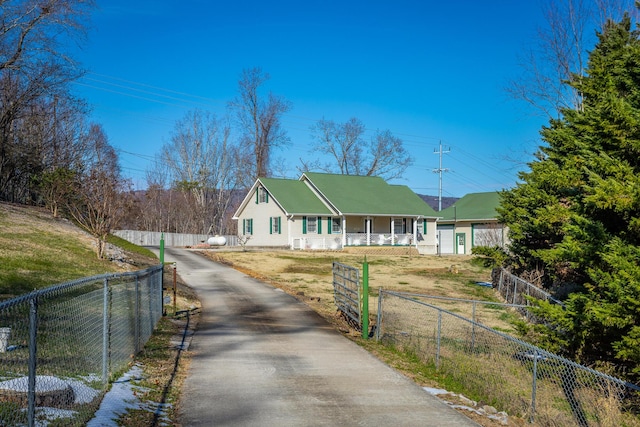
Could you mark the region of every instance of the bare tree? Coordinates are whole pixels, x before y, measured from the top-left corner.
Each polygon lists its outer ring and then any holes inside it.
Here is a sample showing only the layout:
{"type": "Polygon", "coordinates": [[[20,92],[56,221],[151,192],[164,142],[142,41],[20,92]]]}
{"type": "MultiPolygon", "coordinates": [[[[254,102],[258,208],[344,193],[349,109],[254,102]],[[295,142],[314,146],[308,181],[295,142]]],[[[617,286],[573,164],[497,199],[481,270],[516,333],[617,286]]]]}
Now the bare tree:
{"type": "Polygon", "coordinates": [[[207,233],[210,229],[215,233],[221,232],[224,227],[224,217],[231,202],[233,193],[238,186],[241,178],[238,147],[230,142],[230,128],[225,120],[220,120],[210,113],[197,110],[188,113],[183,119],[177,122],[170,143],[163,146],[163,162],[169,169],[174,182],[174,188],[179,189],[185,196],[184,203],[191,205],[193,213],[199,224],[192,232],[207,233]]]}
{"type": "Polygon", "coordinates": [[[63,205],[71,187],[71,183],[81,163],[83,133],[87,133],[84,127],[84,112],[82,105],[74,100],[53,98],[42,109],[38,109],[38,113],[31,113],[23,131],[29,130],[30,136],[29,141],[37,146],[40,156],[36,161],[42,170],[37,174],[34,170],[31,180],[35,184],[39,199],[51,212],[54,217],[58,216],[59,210],[63,205]],[[33,129],[39,129],[38,135],[33,135],[33,129]]]}
{"type": "Polygon", "coordinates": [[[0,0],[0,7],[2,11],[2,16],[0,20],[0,72],[7,70],[21,71],[28,75],[32,69],[44,60],[45,62],[58,61],[71,62],[70,57],[65,54],[64,42],[70,39],[74,39],[85,34],[85,23],[90,12],[94,6],[94,1],[90,0],[0,0]]]}
{"type": "Polygon", "coordinates": [[[64,134],[69,128],[55,125],[64,123],[64,114],[73,102],[67,87],[68,83],[80,76],[81,72],[67,52],[71,43],[83,37],[86,18],[93,5],[92,0],[0,0],[0,199],[22,202],[39,202],[30,184],[41,172],[50,173],[57,155],[62,153],[63,143],[75,138],[64,134]]]}
{"type": "Polygon", "coordinates": [[[241,144],[243,151],[250,154],[251,163],[249,164],[252,168],[247,175],[247,181],[243,184],[248,187],[256,178],[270,175],[270,162],[273,149],[288,143],[289,139],[285,131],[281,126],[281,116],[290,110],[292,104],[283,98],[270,93],[264,98],[259,91],[270,76],[258,68],[243,70],[238,85],[238,96],[230,104],[231,109],[235,112],[238,124],[242,133],[241,144]]]}
{"type": "Polygon", "coordinates": [[[572,84],[576,78],[583,75],[589,50],[595,41],[595,29],[600,28],[607,19],[619,19],[626,12],[634,12],[634,0],[596,0],[595,2],[587,0],[548,0],[542,7],[546,26],[539,28],[535,39],[536,45],[524,49],[523,54],[519,59],[522,75],[508,83],[507,92],[514,98],[524,101],[549,118],[557,118],[561,109],[582,109],[582,94],[578,92],[572,84]]]}
{"type": "Polygon", "coordinates": [[[401,178],[407,167],[412,164],[412,159],[404,147],[401,139],[395,136],[388,130],[378,131],[368,140],[363,137],[366,129],[363,123],[357,118],[352,118],[344,123],[337,123],[333,121],[322,119],[312,126],[311,130],[314,141],[315,141],[311,151],[329,156],[333,161],[322,164],[321,162],[309,163],[302,162],[303,167],[307,170],[318,169],[328,172],[349,175],[379,176],[386,179],[401,178]]]}
{"type": "Polygon", "coordinates": [[[72,191],[67,199],[67,209],[76,222],[95,237],[97,242],[96,251],[98,258],[103,258],[108,235],[119,223],[127,211],[127,203],[131,200],[129,196],[130,184],[127,180],[122,179],[116,151],[109,143],[103,129],[98,125],[92,125],[85,137],[85,149],[82,161],[83,169],[75,177],[72,191]]]}
{"type": "Polygon", "coordinates": [[[69,77],[58,67],[45,67],[29,77],[10,72],[0,73],[0,199],[22,202],[26,202],[32,189],[29,183],[39,173],[70,161],[74,155],[72,149],[77,139],[77,123],[81,123],[84,110],[82,103],[71,99],[65,91],[69,77]]]}
{"type": "Polygon", "coordinates": [[[173,211],[170,208],[171,195],[168,187],[169,173],[163,161],[161,155],[157,155],[155,160],[150,168],[146,172],[147,188],[141,202],[141,211],[139,215],[138,229],[150,231],[169,231],[169,213],[173,211]]]}

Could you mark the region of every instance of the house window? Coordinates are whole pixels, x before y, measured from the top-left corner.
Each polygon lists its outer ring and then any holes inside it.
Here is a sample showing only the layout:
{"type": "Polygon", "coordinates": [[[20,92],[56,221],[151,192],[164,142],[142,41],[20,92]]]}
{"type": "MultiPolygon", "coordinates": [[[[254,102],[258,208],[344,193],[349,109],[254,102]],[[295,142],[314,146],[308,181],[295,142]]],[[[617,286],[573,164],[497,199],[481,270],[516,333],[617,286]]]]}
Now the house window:
{"type": "Polygon", "coordinates": [[[340,234],[342,231],[341,224],[342,226],[341,218],[331,218],[331,234],[340,234]]]}
{"type": "Polygon", "coordinates": [[[270,217],[270,234],[281,234],[281,217],[270,217]]]}
{"type": "Polygon", "coordinates": [[[322,217],[309,217],[303,216],[302,230],[303,234],[322,234],[322,217]]]}
{"type": "Polygon", "coordinates": [[[268,203],[268,193],[265,188],[261,187],[258,187],[257,194],[257,203],[268,203]]]}
{"type": "Polygon", "coordinates": [[[394,234],[398,235],[401,234],[406,234],[406,218],[395,218],[394,221],[394,234]]]}
{"type": "Polygon", "coordinates": [[[243,222],[243,235],[252,235],[253,233],[253,219],[244,219],[243,222]]]}
{"type": "Polygon", "coordinates": [[[318,232],[317,229],[317,217],[307,217],[306,226],[306,232],[309,234],[315,234],[318,232]]]}

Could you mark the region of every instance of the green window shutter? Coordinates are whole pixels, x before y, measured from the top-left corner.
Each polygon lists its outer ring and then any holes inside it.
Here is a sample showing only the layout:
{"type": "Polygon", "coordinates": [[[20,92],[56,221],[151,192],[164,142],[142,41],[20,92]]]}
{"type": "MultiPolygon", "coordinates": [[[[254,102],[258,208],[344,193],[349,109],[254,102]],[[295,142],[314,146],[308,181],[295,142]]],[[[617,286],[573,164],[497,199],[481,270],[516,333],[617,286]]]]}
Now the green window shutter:
{"type": "Polygon", "coordinates": [[[281,225],[281,217],[278,217],[278,234],[282,234],[281,231],[282,230],[281,225]]]}
{"type": "Polygon", "coordinates": [[[322,218],[320,217],[318,217],[317,220],[317,232],[318,234],[322,234],[322,225],[321,227],[322,222],[322,218]]]}
{"type": "Polygon", "coordinates": [[[269,201],[269,194],[265,189],[265,203],[268,203],[269,201]]]}
{"type": "Polygon", "coordinates": [[[307,233],[307,218],[308,217],[304,216],[302,218],[302,233],[305,234],[307,233]]]}
{"type": "Polygon", "coordinates": [[[327,232],[328,234],[332,234],[333,233],[332,226],[332,219],[331,217],[327,217],[327,227],[328,231],[327,232]]]}
{"type": "Polygon", "coordinates": [[[272,234],[273,226],[273,217],[269,217],[269,234],[272,234]]]}
{"type": "Polygon", "coordinates": [[[251,233],[249,234],[253,235],[254,228],[253,225],[253,219],[248,220],[250,221],[251,229],[251,233]]]}
{"type": "Polygon", "coordinates": [[[423,220],[423,234],[427,234],[427,221],[425,220],[423,220]]]}
{"type": "Polygon", "coordinates": [[[246,219],[243,219],[242,224],[242,233],[243,235],[246,234],[246,219]]]}
{"type": "Polygon", "coordinates": [[[258,204],[259,202],[259,190],[257,187],[256,191],[255,200],[255,204],[258,204]]]}

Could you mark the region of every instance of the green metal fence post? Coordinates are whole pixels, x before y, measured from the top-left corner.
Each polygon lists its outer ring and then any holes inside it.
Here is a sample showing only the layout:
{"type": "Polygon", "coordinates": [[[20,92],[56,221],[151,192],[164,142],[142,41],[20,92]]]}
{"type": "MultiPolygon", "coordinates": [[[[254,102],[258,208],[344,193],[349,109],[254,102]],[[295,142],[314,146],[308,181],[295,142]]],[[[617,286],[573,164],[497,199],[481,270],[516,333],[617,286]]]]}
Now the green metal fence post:
{"type": "Polygon", "coordinates": [[[368,272],[368,263],[365,256],[363,264],[362,301],[362,338],[366,340],[368,339],[369,331],[369,295],[368,272]]]}
{"type": "Polygon", "coordinates": [[[161,233],[160,244],[160,264],[163,265],[164,265],[164,235],[165,234],[161,233]]]}

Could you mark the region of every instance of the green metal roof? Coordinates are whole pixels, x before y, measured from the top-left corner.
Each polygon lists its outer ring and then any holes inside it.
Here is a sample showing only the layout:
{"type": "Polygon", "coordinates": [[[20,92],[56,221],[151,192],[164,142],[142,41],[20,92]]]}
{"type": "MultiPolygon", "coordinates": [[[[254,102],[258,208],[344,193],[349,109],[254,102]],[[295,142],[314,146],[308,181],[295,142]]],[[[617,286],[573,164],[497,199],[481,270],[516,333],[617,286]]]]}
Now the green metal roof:
{"type": "Polygon", "coordinates": [[[305,214],[328,215],[333,215],[331,211],[313,192],[304,182],[298,180],[271,178],[259,178],[259,180],[267,190],[270,196],[276,200],[288,214],[297,214],[301,215],[305,214]]]}
{"type": "Polygon", "coordinates": [[[484,192],[482,193],[470,193],[461,198],[453,205],[436,213],[443,218],[439,221],[470,220],[487,220],[496,219],[498,215],[496,209],[500,204],[500,196],[498,192],[484,192]]]}
{"type": "Polygon", "coordinates": [[[307,172],[301,177],[301,181],[306,177],[311,183],[341,214],[348,215],[415,216],[434,217],[438,216],[434,210],[416,194],[405,185],[390,185],[383,179],[379,177],[368,176],[346,175],[307,172]]]}

